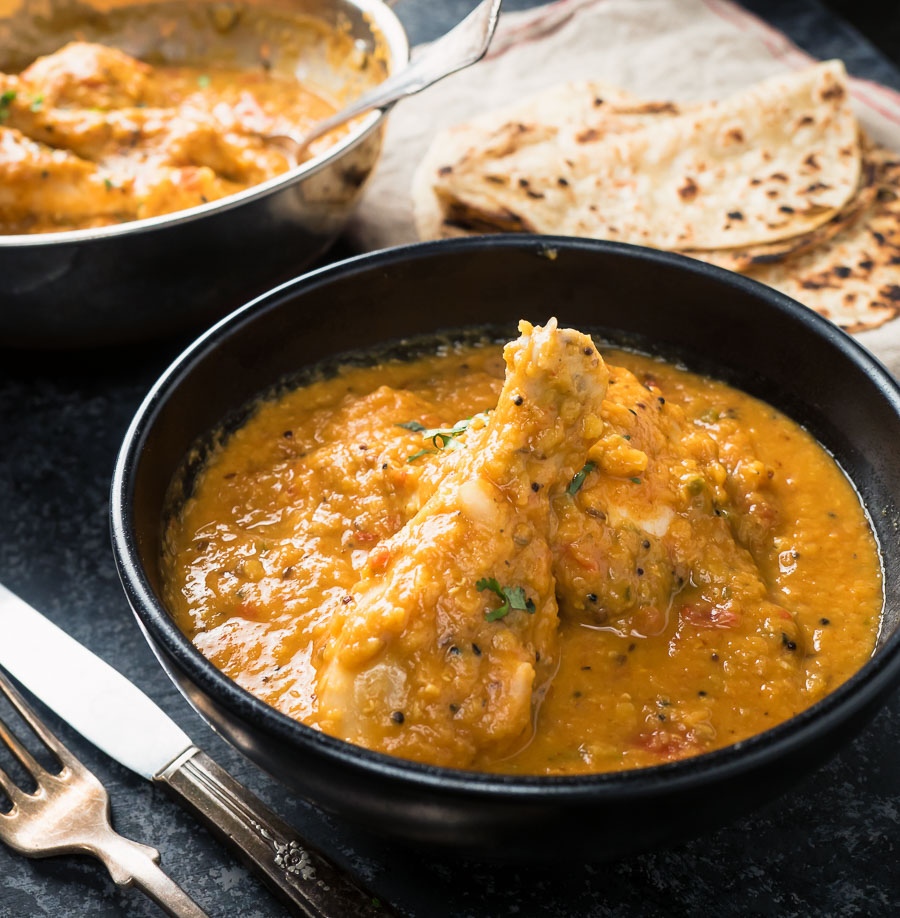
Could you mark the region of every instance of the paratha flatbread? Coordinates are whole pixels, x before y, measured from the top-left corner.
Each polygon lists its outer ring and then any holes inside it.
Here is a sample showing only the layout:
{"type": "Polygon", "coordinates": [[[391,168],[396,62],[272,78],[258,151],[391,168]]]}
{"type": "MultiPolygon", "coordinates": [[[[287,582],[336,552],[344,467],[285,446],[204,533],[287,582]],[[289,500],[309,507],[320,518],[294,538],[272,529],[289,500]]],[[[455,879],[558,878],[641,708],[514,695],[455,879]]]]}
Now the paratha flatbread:
{"type": "MultiPolygon", "coordinates": [[[[485,172],[485,182],[494,185],[506,182],[503,161],[517,152],[527,159],[529,146],[544,150],[555,145],[562,135],[600,138],[608,134],[633,132],[658,119],[680,113],[680,108],[672,103],[645,102],[619,88],[601,82],[579,81],[553,87],[529,99],[476,117],[469,122],[452,127],[438,134],[416,171],[412,189],[414,216],[418,233],[421,239],[443,238],[479,232],[496,232],[526,229],[516,215],[502,207],[489,214],[474,212],[468,220],[459,207],[452,216],[446,213],[434,188],[435,178],[451,175],[460,164],[479,160],[497,162],[497,170],[485,172]]],[[[530,201],[540,200],[532,195],[530,201]]]]}
{"type": "Polygon", "coordinates": [[[875,198],[857,219],[832,238],[808,252],[781,262],[751,269],[748,275],[781,291],[810,307],[848,331],[855,332],[880,326],[900,313],[900,156],[882,148],[874,151],[872,156],[877,166],[875,198]]]}
{"type": "Polygon", "coordinates": [[[853,197],[829,220],[812,231],[772,243],[729,249],[707,250],[684,250],[680,253],[740,273],[747,273],[755,268],[784,261],[814,249],[835,236],[860,218],[874,200],[877,192],[876,181],[878,167],[873,155],[867,155],[864,151],[858,188],[853,197]]]}
{"type": "Polygon", "coordinates": [[[670,103],[642,103],[633,117],[644,119],[635,130],[620,130],[615,121],[629,118],[622,106],[611,106],[598,124],[550,126],[536,119],[502,123],[491,142],[473,146],[457,160],[447,156],[436,170],[429,155],[430,183],[438,202],[441,220],[419,218],[419,226],[429,235],[440,235],[442,226],[460,225],[482,231],[491,228],[607,238],[671,249],[714,249],[763,244],[809,232],[830,220],[853,195],[859,179],[860,154],[857,124],[849,104],[843,63],[833,61],[763,82],[721,102],[704,104],[682,114],[670,103]]]}

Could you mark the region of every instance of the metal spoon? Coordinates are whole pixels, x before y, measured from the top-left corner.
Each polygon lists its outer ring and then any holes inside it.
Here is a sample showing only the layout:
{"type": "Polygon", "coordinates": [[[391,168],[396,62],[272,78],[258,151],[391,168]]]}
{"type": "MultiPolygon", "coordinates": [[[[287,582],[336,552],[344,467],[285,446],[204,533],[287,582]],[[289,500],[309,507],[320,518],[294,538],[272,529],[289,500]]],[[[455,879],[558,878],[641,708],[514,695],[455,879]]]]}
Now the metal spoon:
{"type": "Polygon", "coordinates": [[[361,114],[372,109],[384,108],[404,97],[418,93],[442,79],[479,61],[487,51],[497,24],[502,0],[483,0],[465,19],[435,42],[408,66],[358,98],[337,113],[319,122],[304,134],[284,133],[259,135],[266,141],[282,147],[299,162],[310,143],[361,114]]]}

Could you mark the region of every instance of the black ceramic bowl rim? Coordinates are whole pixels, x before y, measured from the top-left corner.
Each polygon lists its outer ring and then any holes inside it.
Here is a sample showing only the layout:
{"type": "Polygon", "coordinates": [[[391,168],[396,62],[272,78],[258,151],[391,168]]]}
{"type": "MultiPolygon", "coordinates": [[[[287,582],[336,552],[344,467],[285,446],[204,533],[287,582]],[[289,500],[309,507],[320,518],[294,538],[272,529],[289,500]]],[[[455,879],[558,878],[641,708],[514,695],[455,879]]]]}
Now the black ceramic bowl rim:
{"type": "Polygon", "coordinates": [[[221,672],[193,646],[159,602],[142,567],[134,532],[133,500],[137,461],[158,409],[193,364],[202,360],[247,318],[307,291],[373,268],[385,268],[449,249],[461,252],[497,248],[519,248],[529,252],[559,249],[601,252],[676,268],[738,288],[797,320],[812,334],[827,339],[845,358],[865,370],[896,414],[900,415],[900,387],[884,366],[855,340],[809,308],[753,280],[681,255],[620,243],[549,236],[536,237],[517,234],[456,239],[402,246],[346,259],[281,284],[234,311],[205,332],[174,361],[151,388],[128,429],[117,460],[111,487],[111,535],[116,564],[126,594],[151,643],[157,642],[190,679],[225,709],[301,750],[385,778],[486,799],[493,797],[578,800],[651,795],[691,789],[714,780],[730,778],[777,760],[865,708],[900,678],[900,629],[896,630],[856,674],[813,706],[777,726],[722,749],[674,762],[630,770],[567,776],[526,776],[475,772],[428,765],[378,753],[316,731],[267,705],[221,672]]]}

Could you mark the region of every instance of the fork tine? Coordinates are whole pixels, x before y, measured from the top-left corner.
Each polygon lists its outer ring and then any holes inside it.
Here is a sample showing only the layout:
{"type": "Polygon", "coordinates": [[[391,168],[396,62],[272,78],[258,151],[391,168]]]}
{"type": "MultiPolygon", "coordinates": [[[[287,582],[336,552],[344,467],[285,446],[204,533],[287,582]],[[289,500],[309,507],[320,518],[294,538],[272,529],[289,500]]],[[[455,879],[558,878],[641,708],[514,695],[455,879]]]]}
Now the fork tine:
{"type": "MultiPolygon", "coordinates": [[[[9,799],[14,805],[18,804],[24,792],[16,785],[2,768],[0,768],[0,789],[9,799]]],[[[10,815],[0,813],[0,817],[10,815]]]]}
{"type": "MultiPolygon", "coordinates": [[[[72,754],[42,722],[0,670],[0,694],[4,695],[21,717],[54,755],[62,766],[74,768],[79,764],[72,754]]],[[[19,760],[36,778],[41,774],[47,774],[45,770],[12,735],[1,719],[0,721],[0,737],[10,748],[19,760]]]]}
{"type": "Polygon", "coordinates": [[[46,773],[46,769],[38,762],[16,737],[4,721],[0,718],[0,742],[4,743],[23,766],[37,782],[46,773]]]}

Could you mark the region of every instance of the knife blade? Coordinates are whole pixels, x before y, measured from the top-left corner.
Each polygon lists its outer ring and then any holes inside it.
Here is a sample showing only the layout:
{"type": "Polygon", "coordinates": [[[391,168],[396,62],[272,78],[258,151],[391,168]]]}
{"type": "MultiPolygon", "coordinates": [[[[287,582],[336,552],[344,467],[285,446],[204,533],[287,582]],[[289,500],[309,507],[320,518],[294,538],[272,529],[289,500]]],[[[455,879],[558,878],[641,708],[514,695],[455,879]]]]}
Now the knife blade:
{"type": "Polygon", "coordinates": [[[152,779],[193,746],[191,739],[146,695],[114,669],[72,638],[5,587],[0,584],[0,664],[70,725],[108,755],[145,778],[152,779]],[[131,723],[140,725],[140,729],[126,729],[131,723]]]}
{"type": "Polygon", "coordinates": [[[0,583],[0,665],[74,729],[115,760],[158,785],[193,812],[221,840],[232,847],[295,914],[309,918],[342,918],[348,914],[365,918],[388,918],[395,913],[307,843],[289,826],[193,743],[190,737],[139,688],[0,583]]]}

